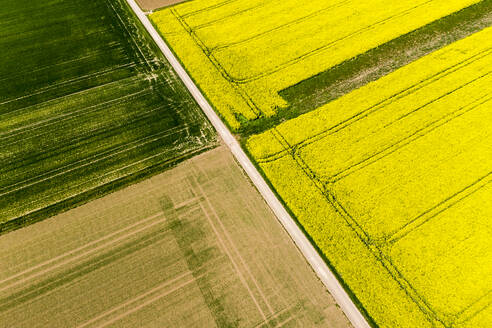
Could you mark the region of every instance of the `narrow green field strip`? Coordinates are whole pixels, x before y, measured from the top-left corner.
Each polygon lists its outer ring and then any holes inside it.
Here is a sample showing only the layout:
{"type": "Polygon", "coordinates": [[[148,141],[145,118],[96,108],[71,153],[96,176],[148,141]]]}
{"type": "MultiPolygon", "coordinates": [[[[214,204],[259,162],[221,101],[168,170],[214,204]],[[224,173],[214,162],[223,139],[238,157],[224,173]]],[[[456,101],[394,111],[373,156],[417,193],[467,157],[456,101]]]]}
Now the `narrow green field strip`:
{"type": "Polygon", "coordinates": [[[488,222],[491,208],[487,200],[491,198],[492,150],[488,141],[492,139],[492,71],[491,28],[487,28],[418,60],[382,78],[348,94],[316,110],[284,123],[247,141],[247,147],[273,186],[330,263],[379,326],[443,327],[486,327],[491,305],[490,272],[490,228],[488,222]],[[403,305],[394,310],[392,304],[403,305]]]}
{"type": "MultiPolygon", "coordinates": [[[[214,133],[198,107],[157,49],[123,0],[70,1],[57,1],[29,6],[30,13],[36,12],[28,22],[17,20],[14,25],[23,26],[16,42],[8,36],[3,42],[11,48],[10,52],[0,54],[0,59],[16,64],[3,67],[0,76],[0,229],[4,232],[51,215],[159,172],[192,155],[215,146],[214,133]]],[[[23,9],[13,6],[10,18],[23,9]]],[[[2,34],[9,35],[10,28],[0,28],[2,34]]]]}
{"type": "Polygon", "coordinates": [[[436,21],[358,56],[279,92],[279,93],[289,104],[288,108],[280,111],[276,116],[269,118],[264,118],[248,123],[248,126],[242,129],[241,134],[246,136],[255,133],[261,132],[286,120],[291,119],[315,109],[391,72],[440,48],[492,25],[492,1],[486,0],[436,21]]]}
{"type": "MultiPolygon", "coordinates": [[[[330,103],[302,116],[302,119],[296,119],[288,121],[278,126],[277,129],[292,147],[298,147],[305,143],[321,139],[332,132],[361,120],[382,108],[397,101],[403,100],[417,91],[423,92],[428,85],[435,89],[434,85],[442,78],[453,78],[454,72],[462,72],[478,77],[489,72],[492,49],[492,45],[488,42],[492,33],[492,28],[488,28],[465,39],[448,46],[399,69],[393,73],[352,92],[340,99],[330,103]],[[379,88],[383,85],[392,85],[392,88],[379,88]],[[421,65],[427,69],[414,69],[421,65]],[[483,73],[473,73],[475,68],[483,73]],[[466,69],[470,66],[474,69],[466,69]]],[[[268,152],[260,148],[254,151],[265,155],[259,158],[278,153],[268,146],[268,152]]],[[[460,84],[459,75],[454,75],[454,83],[460,84]]],[[[437,97],[443,95],[438,91],[437,97]]],[[[422,98],[419,102],[426,102],[422,98]]]]}
{"type": "MultiPolygon", "coordinates": [[[[340,174],[344,170],[368,160],[373,154],[385,152],[391,140],[399,140],[394,145],[403,143],[407,138],[411,138],[424,131],[465,111],[470,110],[490,100],[491,82],[491,72],[489,71],[492,49],[479,57],[474,56],[473,60],[463,62],[451,69],[446,68],[438,74],[398,93],[371,106],[338,124],[330,126],[328,121],[324,121],[328,128],[324,131],[313,133],[313,136],[301,141],[294,135],[284,134],[288,142],[297,152],[306,153],[315,148],[319,148],[334,153],[336,159],[327,166],[322,164],[319,172],[328,180],[340,174]],[[341,144],[348,141],[352,147],[359,145],[355,152],[359,151],[357,157],[348,154],[341,144]],[[439,90],[434,98],[429,99],[424,97],[430,87],[434,90],[439,90]],[[425,126],[420,125],[423,121],[428,121],[425,126]],[[464,75],[460,74],[463,69],[467,70],[464,75]],[[402,140],[397,137],[407,135],[402,140]],[[472,96],[468,98],[469,92],[473,92],[472,96]],[[441,111],[432,110],[439,107],[441,111]],[[371,119],[367,119],[367,115],[371,115],[371,119]],[[409,125],[400,129],[405,124],[409,125]]],[[[283,150],[258,159],[259,162],[274,160],[280,156],[286,156],[290,152],[283,150]]],[[[283,131],[281,126],[278,131],[283,131]]]]}
{"type": "MultiPolygon", "coordinates": [[[[293,109],[292,118],[301,113],[278,94],[283,90],[321,73],[403,35],[412,32],[472,5],[477,5],[481,1],[445,1],[437,0],[407,1],[389,4],[384,0],[368,3],[340,0],[327,2],[316,1],[300,4],[294,1],[249,2],[245,1],[232,2],[187,16],[180,11],[191,4],[183,4],[155,12],[151,17],[191,75],[230,126],[244,135],[270,127],[289,116],[289,112],[293,109]],[[244,30],[243,26],[255,26],[244,30]]],[[[470,30],[460,32],[456,39],[480,29],[485,23],[475,16],[471,17],[465,12],[453,19],[462,23],[466,21],[474,26],[474,19],[480,22],[470,30]]],[[[413,59],[407,58],[408,62],[453,41],[438,41],[430,46],[432,50],[423,50],[414,55],[413,59]]],[[[439,26],[425,30],[419,35],[435,39],[439,26]]],[[[413,38],[400,43],[402,53],[412,50],[413,38]]],[[[452,29],[448,24],[444,28],[452,29]]]]}

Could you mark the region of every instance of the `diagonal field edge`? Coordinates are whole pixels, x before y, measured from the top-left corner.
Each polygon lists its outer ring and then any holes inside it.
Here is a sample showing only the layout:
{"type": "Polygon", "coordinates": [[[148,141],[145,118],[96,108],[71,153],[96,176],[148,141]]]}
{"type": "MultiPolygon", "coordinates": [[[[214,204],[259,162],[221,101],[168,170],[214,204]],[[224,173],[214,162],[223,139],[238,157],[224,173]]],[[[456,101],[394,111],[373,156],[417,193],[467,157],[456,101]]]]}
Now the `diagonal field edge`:
{"type": "Polygon", "coordinates": [[[352,324],[356,328],[371,328],[368,323],[335,276],[307,238],[283,206],[242,149],[240,145],[215,112],[181,65],[172,52],[134,0],[126,0],[132,9],[172,66],[191,94],[197,102],[220,136],[224,141],[234,156],[290,236],[320,279],[334,298],[352,324]]]}

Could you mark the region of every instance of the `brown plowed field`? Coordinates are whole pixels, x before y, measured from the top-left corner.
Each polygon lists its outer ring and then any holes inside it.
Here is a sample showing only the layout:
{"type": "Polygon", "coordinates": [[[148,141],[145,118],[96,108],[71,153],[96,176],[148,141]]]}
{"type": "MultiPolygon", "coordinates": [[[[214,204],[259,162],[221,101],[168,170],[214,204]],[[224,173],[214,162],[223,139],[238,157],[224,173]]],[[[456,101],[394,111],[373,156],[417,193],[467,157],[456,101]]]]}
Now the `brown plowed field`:
{"type": "Polygon", "coordinates": [[[185,162],[162,174],[52,218],[0,237],[0,327],[7,327],[236,327],[290,327],[294,326],[325,327],[349,327],[348,322],[256,191],[225,148],[220,147],[185,162]]]}
{"type": "Polygon", "coordinates": [[[142,9],[147,10],[154,10],[154,9],[166,7],[172,5],[186,1],[190,1],[188,0],[137,0],[138,3],[142,9]]]}

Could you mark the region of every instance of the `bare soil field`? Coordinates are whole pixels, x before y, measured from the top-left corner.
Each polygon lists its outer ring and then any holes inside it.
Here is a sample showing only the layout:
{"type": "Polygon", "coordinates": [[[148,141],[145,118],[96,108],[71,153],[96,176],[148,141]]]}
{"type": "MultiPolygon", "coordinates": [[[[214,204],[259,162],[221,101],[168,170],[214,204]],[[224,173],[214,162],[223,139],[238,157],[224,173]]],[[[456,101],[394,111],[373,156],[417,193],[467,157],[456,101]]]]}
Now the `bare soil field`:
{"type": "Polygon", "coordinates": [[[54,217],[0,237],[0,327],[284,327],[301,326],[318,327],[348,327],[349,323],[317,278],[262,199],[246,178],[225,147],[220,147],[195,157],[164,173],[54,217]]]}
{"type": "Polygon", "coordinates": [[[147,10],[152,10],[165,7],[183,2],[188,1],[190,0],[137,0],[138,3],[142,9],[147,10]]]}

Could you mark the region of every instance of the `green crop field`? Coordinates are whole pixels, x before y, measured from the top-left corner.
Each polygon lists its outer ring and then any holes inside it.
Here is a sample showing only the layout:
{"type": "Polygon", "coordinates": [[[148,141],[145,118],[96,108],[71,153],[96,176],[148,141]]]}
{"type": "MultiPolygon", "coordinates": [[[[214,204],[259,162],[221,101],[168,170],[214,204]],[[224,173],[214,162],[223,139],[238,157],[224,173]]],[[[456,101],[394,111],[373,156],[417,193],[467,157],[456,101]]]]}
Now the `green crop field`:
{"type": "Polygon", "coordinates": [[[200,110],[123,0],[5,0],[1,2],[0,23],[0,231],[9,230],[30,221],[46,217],[159,171],[182,159],[215,145],[215,135],[200,110]]]}
{"type": "Polygon", "coordinates": [[[487,328],[492,321],[492,247],[491,243],[492,189],[492,26],[418,60],[386,76],[311,112],[300,116],[248,140],[248,149],[282,198],[329,261],[378,325],[382,327],[406,327],[487,328]]]}

